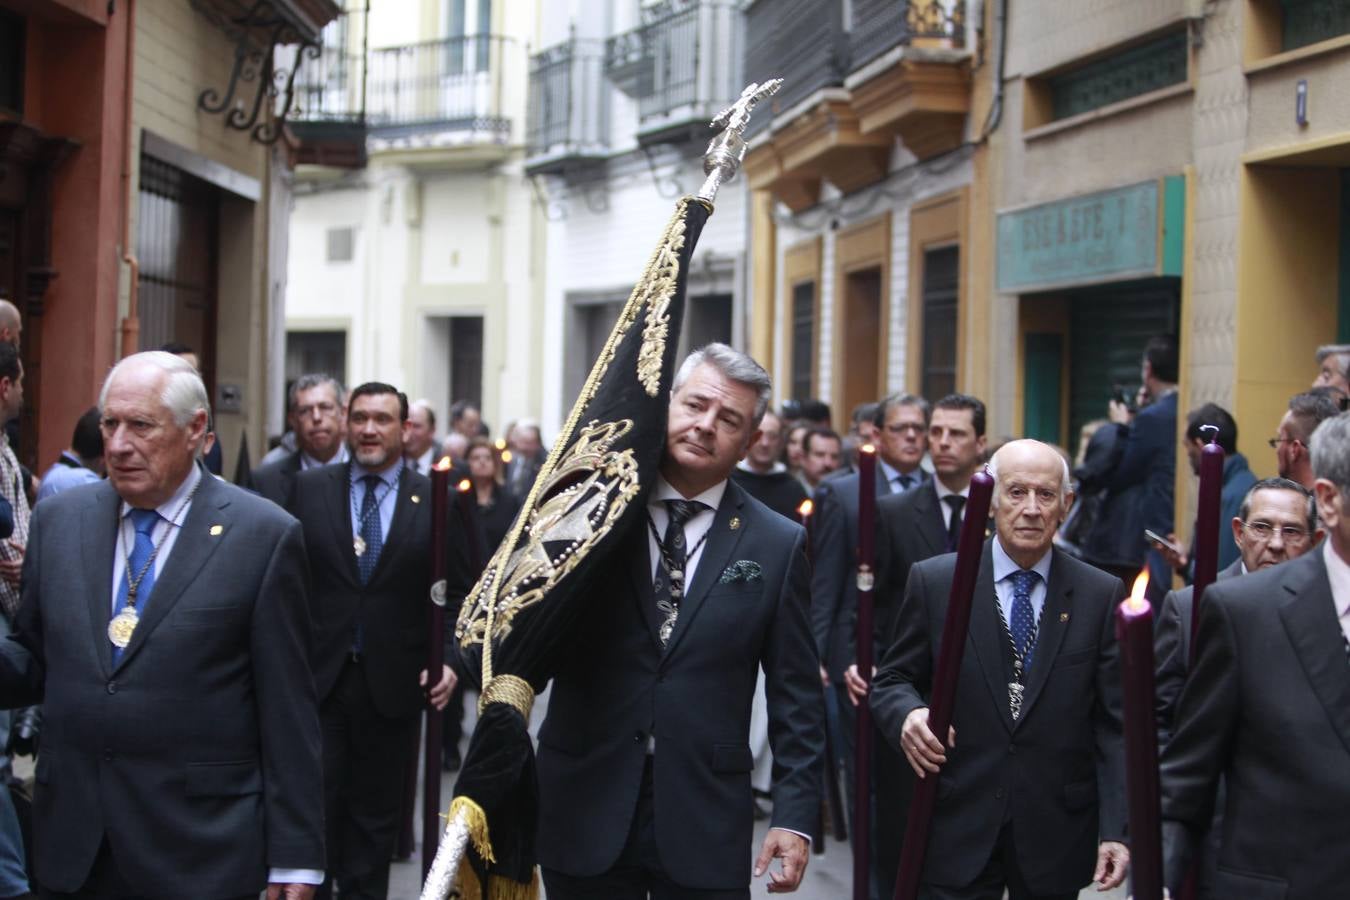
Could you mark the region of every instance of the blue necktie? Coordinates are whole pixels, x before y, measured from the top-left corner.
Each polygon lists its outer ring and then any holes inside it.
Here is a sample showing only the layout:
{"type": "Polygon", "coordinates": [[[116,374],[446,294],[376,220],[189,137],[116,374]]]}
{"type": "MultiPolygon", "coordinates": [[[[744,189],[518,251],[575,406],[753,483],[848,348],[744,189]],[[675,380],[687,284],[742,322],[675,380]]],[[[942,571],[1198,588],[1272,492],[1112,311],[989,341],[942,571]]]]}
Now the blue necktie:
{"type": "MultiPolygon", "coordinates": [[[[157,578],[153,564],[146,568],[154,549],[152,532],[160,517],[156,510],[132,509],[129,514],[135,531],[135,538],[127,569],[119,583],[116,607],[113,611],[113,616],[126,606],[129,593],[129,580],[134,579],[145,569],[137,586],[135,607],[139,615],[144,609],[157,578]]],[[[123,649],[113,645],[112,656],[114,664],[118,661],[123,649]]]]}
{"type": "Polygon", "coordinates": [[[914,485],[914,476],[907,474],[898,474],[895,479],[896,493],[902,493],[906,492],[914,485]]]}
{"type": "Polygon", "coordinates": [[[1009,626],[1011,636],[1017,651],[1022,657],[1024,671],[1029,667],[1034,649],[1033,637],[1035,624],[1035,618],[1031,601],[1031,592],[1039,576],[1035,570],[1019,570],[1011,575],[1013,586],[1013,596],[1009,626]]]}
{"type": "Polygon", "coordinates": [[[383,540],[380,514],[378,504],[377,489],[381,481],[380,477],[375,475],[367,475],[362,478],[365,483],[365,492],[359,516],[360,536],[365,543],[365,550],[358,558],[358,566],[362,584],[367,584],[376,568],[382,549],[383,540]]]}

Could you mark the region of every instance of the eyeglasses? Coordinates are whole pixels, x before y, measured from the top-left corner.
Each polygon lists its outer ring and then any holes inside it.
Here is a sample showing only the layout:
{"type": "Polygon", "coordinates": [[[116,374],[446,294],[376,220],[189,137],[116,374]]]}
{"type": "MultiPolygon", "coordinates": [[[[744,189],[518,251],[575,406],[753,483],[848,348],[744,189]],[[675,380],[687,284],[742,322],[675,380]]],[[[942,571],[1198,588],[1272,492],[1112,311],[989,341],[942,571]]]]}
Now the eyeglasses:
{"type": "Polygon", "coordinates": [[[923,424],[909,423],[885,425],[885,430],[890,433],[895,435],[914,434],[922,434],[927,430],[923,424]]]}
{"type": "Polygon", "coordinates": [[[1251,522],[1243,522],[1243,527],[1258,540],[1269,541],[1278,531],[1284,543],[1299,544],[1305,542],[1309,537],[1309,532],[1295,526],[1287,526],[1277,527],[1265,521],[1258,520],[1251,522]]]}
{"type": "Polygon", "coordinates": [[[1300,439],[1296,438],[1282,437],[1277,437],[1268,438],[1267,444],[1273,449],[1277,449],[1281,443],[1301,443],[1300,439]]]}

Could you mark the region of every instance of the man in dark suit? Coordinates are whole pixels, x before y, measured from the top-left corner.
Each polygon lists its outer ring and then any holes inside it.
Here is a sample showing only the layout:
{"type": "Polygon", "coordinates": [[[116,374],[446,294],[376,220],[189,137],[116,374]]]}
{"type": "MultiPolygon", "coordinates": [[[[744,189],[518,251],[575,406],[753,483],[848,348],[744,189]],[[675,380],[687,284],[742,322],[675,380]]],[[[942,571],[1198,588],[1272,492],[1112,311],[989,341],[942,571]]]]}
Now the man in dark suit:
{"type": "MultiPolygon", "coordinates": [[[[936,473],[913,490],[879,499],[877,517],[878,587],[874,595],[874,660],[883,658],[891,631],[889,622],[896,614],[911,568],[915,563],[954,550],[971,478],[984,460],[986,449],[986,410],[982,401],[970,395],[954,394],[941,399],[932,409],[926,442],[936,473]]],[[[899,862],[912,780],[907,764],[879,731],[874,735],[873,774],[875,794],[889,798],[886,803],[877,804],[873,859],[878,897],[890,897],[899,862]]],[[[845,673],[850,705],[855,707],[866,693],[866,684],[860,679],[855,665],[850,664],[845,673]]]]}
{"type": "MultiPolygon", "coordinates": [[[[397,836],[405,773],[423,709],[428,639],[447,640],[427,633],[427,606],[430,586],[431,482],[408,467],[402,456],[408,409],[406,397],[388,384],[370,382],[352,390],[347,415],[350,462],[314,468],[298,474],[292,510],[303,526],[311,573],[313,618],[316,626],[313,664],[323,732],[325,809],[331,876],[319,894],[328,897],[335,879],[343,899],[382,900],[387,894],[389,868],[397,836]]],[[[447,541],[452,563],[447,593],[457,605],[467,591],[467,567],[462,556],[463,539],[447,541]]],[[[455,681],[449,666],[444,667],[429,695],[434,708],[443,708],[455,681]]]]}
{"type": "Polygon", "coordinates": [[[347,460],[345,398],[342,386],[334,377],[321,374],[307,374],[299,377],[291,386],[288,396],[288,425],[296,436],[297,448],[293,453],[261,466],[252,473],[254,487],[262,496],[289,510],[294,499],[296,475],[301,471],[347,460]]]}
{"type": "MultiPolygon", "coordinates": [[[[838,725],[834,751],[844,759],[847,784],[853,784],[854,718],[844,674],[854,659],[858,531],[859,476],[856,472],[828,479],[816,490],[812,538],[812,591],[811,612],[814,637],[821,662],[821,681],[834,698],[832,705],[838,725]]],[[[878,462],[874,487],[877,498],[916,490],[930,481],[920,465],[927,449],[926,436],[929,424],[929,405],[923,398],[908,394],[890,395],[878,405],[875,422],[878,432],[878,462]]],[[[847,795],[851,812],[853,799],[851,790],[847,795]]]]}
{"type": "Polygon", "coordinates": [[[1113,611],[1124,591],[1121,582],[1053,548],[1053,537],[1072,501],[1067,464],[1051,446],[1025,439],[1006,444],[993,456],[995,536],[985,544],[976,583],[968,640],[960,671],[951,732],[941,741],[928,729],[928,698],[955,568],[954,553],[918,563],[911,569],[902,606],[870,698],[879,729],[904,755],[918,777],[940,777],[919,896],[928,900],[1001,900],[1006,889],[1014,900],[1072,900],[1091,879],[1107,890],[1123,881],[1129,855],[1125,846],[1124,775],[1118,660],[1113,611]]]}
{"type": "Polygon", "coordinates": [[[761,665],[765,673],[775,777],[771,826],[753,869],[754,878],[767,873],[774,856],[783,859],[781,871],[770,871],[770,891],[792,891],[801,881],[819,808],[823,713],[814,651],[807,617],[808,575],[803,528],[762,506],[727,478],[754,438],[770,392],[769,376],[755,361],[727,346],[716,343],[690,355],[674,378],[664,460],[649,499],[648,516],[593,591],[616,602],[590,604],[572,662],[553,679],[548,714],[539,734],[538,769],[540,800],[538,850],[549,900],[742,899],[749,897],[752,822],[751,751],[747,743],[752,698],[761,665]]]}
{"type": "Polygon", "coordinates": [[[269,881],[268,897],[309,898],[324,869],[319,723],[309,660],[310,631],[303,541],[299,524],[271,504],[212,477],[197,463],[208,423],[208,400],[201,379],[187,362],[157,350],[126,358],[111,370],[100,403],[109,481],[70,489],[41,503],[35,514],[25,562],[23,597],[13,637],[0,645],[0,703],[11,706],[43,701],[45,717],[34,799],[35,873],[45,898],[255,897],[269,881]]]}
{"type": "MultiPolygon", "coordinates": [[[[1223,581],[1275,566],[1303,555],[1321,541],[1323,534],[1318,527],[1314,495],[1297,482],[1273,477],[1256,483],[1244,498],[1230,527],[1241,556],[1236,562],[1217,573],[1216,580],[1223,581]]],[[[1167,593],[1155,627],[1155,697],[1160,747],[1165,747],[1172,735],[1177,706],[1190,666],[1193,600],[1192,585],[1167,593]]],[[[1223,783],[1217,789],[1216,815],[1204,843],[1198,887],[1201,900],[1221,900],[1214,892],[1222,825],[1223,783]]]]}
{"type": "Polygon", "coordinates": [[[1109,402],[1109,417],[1119,432],[1117,443],[1122,447],[1120,459],[1099,484],[1084,482],[1080,488],[1087,493],[1105,487],[1102,512],[1083,545],[1084,559],[1117,575],[1132,575],[1145,563],[1150,571],[1150,598],[1156,602],[1163,596],[1172,571],[1159,552],[1150,548],[1143,535],[1145,528],[1163,536],[1173,531],[1176,446],[1178,354],[1176,340],[1170,336],[1157,336],[1147,341],[1141,364],[1141,377],[1151,402],[1133,415],[1124,404],[1114,399],[1109,402]]]}
{"type": "Polygon", "coordinates": [[[1338,851],[1350,822],[1350,666],[1350,416],[1343,414],[1320,425],[1311,442],[1317,509],[1328,537],[1321,547],[1285,564],[1210,586],[1203,597],[1195,663],[1181,696],[1175,732],[1161,759],[1161,780],[1166,882],[1176,897],[1200,835],[1210,826],[1220,775],[1226,785],[1221,842],[1213,886],[1214,896],[1247,900],[1315,900],[1343,896],[1350,878],[1350,855],[1338,851]]]}

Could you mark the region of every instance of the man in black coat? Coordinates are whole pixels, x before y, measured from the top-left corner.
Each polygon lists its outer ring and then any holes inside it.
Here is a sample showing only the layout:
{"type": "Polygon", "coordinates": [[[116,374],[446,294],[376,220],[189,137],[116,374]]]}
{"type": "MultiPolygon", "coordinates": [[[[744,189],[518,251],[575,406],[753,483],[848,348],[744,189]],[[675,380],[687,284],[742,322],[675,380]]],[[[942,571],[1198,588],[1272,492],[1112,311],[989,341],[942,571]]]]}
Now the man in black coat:
{"type": "Polygon", "coordinates": [[[1175,731],[1161,758],[1161,779],[1166,881],[1176,897],[1198,839],[1210,824],[1220,775],[1226,784],[1222,835],[1213,887],[1215,896],[1248,900],[1315,900],[1343,896],[1350,879],[1350,855],[1337,851],[1350,824],[1350,624],[1350,414],[1342,414],[1321,424],[1311,440],[1317,507],[1328,540],[1299,559],[1208,587],[1202,602],[1195,663],[1180,700],[1175,731]]]}
{"type": "Polygon", "coordinates": [[[268,897],[309,898],[324,869],[319,722],[309,661],[310,635],[304,550],[299,525],[275,506],[211,476],[197,463],[209,418],[206,388],[188,362],[156,350],[127,357],[111,370],[100,403],[109,480],[64,491],[37,506],[25,559],[22,600],[12,638],[0,643],[0,703],[8,707],[43,702],[45,715],[34,797],[34,874],[47,898],[255,898],[269,881],[268,897]]]}
{"type": "MultiPolygon", "coordinates": [[[[983,402],[971,395],[955,394],[942,398],[932,409],[926,442],[936,474],[911,491],[879,499],[877,517],[878,587],[874,596],[874,659],[881,660],[891,633],[890,622],[898,609],[912,565],[954,549],[971,478],[984,460],[986,449],[986,411],[983,402]]],[[[873,771],[874,792],[889,799],[877,805],[874,835],[874,877],[879,897],[890,897],[899,862],[912,782],[909,767],[880,732],[874,734],[873,771]]],[[[851,705],[860,702],[866,689],[852,663],[844,675],[849,684],[851,705]]]]}
{"type": "Polygon", "coordinates": [[[928,900],[999,900],[1007,889],[1013,900],[1072,900],[1091,879],[1107,890],[1122,882],[1129,858],[1125,845],[1124,772],[1118,660],[1113,611],[1124,591],[1121,582],[1053,548],[1053,537],[1071,502],[1068,467],[1050,445],[1024,440],[1007,444],[993,456],[995,536],[985,544],[976,580],[969,635],[959,675],[951,732],[941,741],[928,729],[928,701],[955,568],[954,553],[918,563],[911,569],[903,602],[870,700],[880,730],[906,758],[918,777],[939,777],[938,804],[931,825],[919,896],[928,900]]]}
{"type": "Polygon", "coordinates": [[[289,510],[294,498],[296,476],[303,470],[335,463],[345,462],[347,458],[345,397],[342,386],[334,377],[321,374],[305,374],[292,383],[288,396],[288,425],[296,436],[297,450],[277,460],[263,465],[252,472],[253,488],[264,497],[289,510]]]}
{"type": "Polygon", "coordinates": [[[746,741],[757,672],[764,668],[775,773],[771,826],[752,872],[763,876],[777,856],[783,869],[770,872],[770,891],[791,891],[800,883],[819,809],[823,710],[807,614],[808,574],[802,527],[763,507],[727,478],[754,437],[770,391],[769,377],[755,361],[725,345],[713,344],[691,354],[674,378],[664,460],[648,501],[648,516],[593,590],[613,602],[589,604],[573,660],[553,679],[547,717],[539,731],[538,774],[540,805],[538,852],[549,900],[656,897],[737,900],[750,897],[752,820],[751,750],[746,741]]]}
{"type": "MultiPolygon", "coordinates": [[[[346,900],[382,900],[387,894],[389,866],[397,836],[405,773],[423,709],[428,642],[449,637],[428,635],[432,501],[430,480],[410,469],[403,460],[403,432],[407,422],[407,398],[390,385],[372,382],[352,390],[347,416],[350,463],[313,468],[298,475],[292,509],[302,525],[311,569],[313,618],[316,630],[313,665],[323,731],[325,813],[331,874],[319,896],[328,897],[334,879],[346,900]]],[[[463,539],[448,540],[450,571],[447,588],[453,611],[467,591],[467,569],[462,556],[463,539]]],[[[455,681],[449,666],[444,666],[429,694],[433,707],[443,708],[455,681]]]]}
{"type": "MultiPolygon", "coordinates": [[[[833,748],[844,760],[846,784],[853,785],[853,773],[855,721],[844,674],[855,658],[859,516],[859,474],[854,472],[827,479],[815,492],[812,531],[812,628],[821,662],[820,677],[826,691],[834,694],[832,712],[837,712],[838,736],[833,748]]],[[[911,394],[894,394],[879,403],[874,422],[878,433],[875,493],[878,498],[915,491],[930,481],[920,465],[927,449],[929,406],[925,399],[911,394]]],[[[852,820],[853,795],[851,788],[846,795],[852,820]]]]}

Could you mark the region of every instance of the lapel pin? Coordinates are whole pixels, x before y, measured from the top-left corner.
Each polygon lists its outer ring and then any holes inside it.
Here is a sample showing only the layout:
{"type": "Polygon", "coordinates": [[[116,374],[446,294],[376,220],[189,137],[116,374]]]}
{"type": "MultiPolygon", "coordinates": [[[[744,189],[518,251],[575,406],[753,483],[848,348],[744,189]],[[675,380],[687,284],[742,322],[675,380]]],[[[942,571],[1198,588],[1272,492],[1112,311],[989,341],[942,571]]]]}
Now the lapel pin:
{"type": "Polygon", "coordinates": [[[740,528],[741,520],[737,517],[733,516],[729,522],[729,528],[732,530],[736,530],[740,528]]]}
{"type": "Polygon", "coordinates": [[[414,504],[420,504],[420,495],[416,494],[412,494],[410,498],[414,504]]]}
{"type": "Polygon", "coordinates": [[[209,532],[211,536],[220,536],[223,532],[223,526],[217,524],[210,526],[209,532]]]}
{"type": "Polygon", "coordinates": [[[1069,612],[1061,612],[1059,615],[1059,620],[1062,624],[1069,621],[1069,612]]]}

